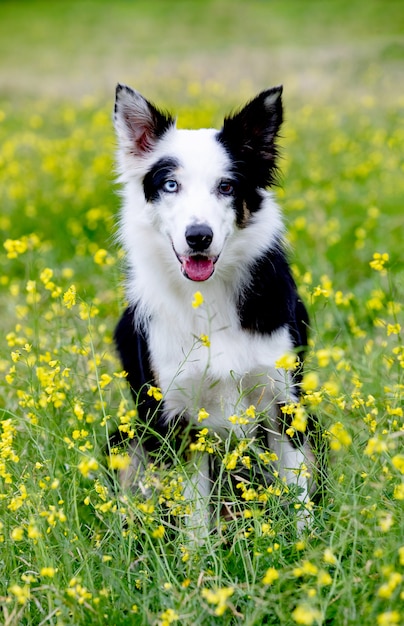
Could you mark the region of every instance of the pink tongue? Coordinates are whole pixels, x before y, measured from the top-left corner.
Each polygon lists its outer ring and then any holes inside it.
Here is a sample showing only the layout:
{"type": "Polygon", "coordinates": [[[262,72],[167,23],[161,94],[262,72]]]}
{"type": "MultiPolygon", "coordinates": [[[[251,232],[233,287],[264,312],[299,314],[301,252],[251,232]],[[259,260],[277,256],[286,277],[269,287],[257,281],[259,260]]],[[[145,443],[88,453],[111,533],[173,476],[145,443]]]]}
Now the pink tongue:
{"type": "Polygon", "coordinates": [[[214,270],[214,264],[212,260],[205,257],[199,256],[193,256],[184,258],[182,265],[184,272],[188,278],[194,281],[204,281],[208,279],[212,274],[214,270]]]}

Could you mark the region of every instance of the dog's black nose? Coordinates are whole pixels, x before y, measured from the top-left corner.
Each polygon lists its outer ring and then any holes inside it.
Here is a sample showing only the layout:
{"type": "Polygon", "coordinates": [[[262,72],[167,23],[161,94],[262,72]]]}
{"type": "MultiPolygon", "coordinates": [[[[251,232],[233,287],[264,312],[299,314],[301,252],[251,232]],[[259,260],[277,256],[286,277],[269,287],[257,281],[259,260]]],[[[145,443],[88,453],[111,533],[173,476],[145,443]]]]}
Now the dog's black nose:
{"type": "Polygon", "coordinates": [[[208,225],[204,224],[192,224],[186,228],[185,235],[186,240],[188,244],[192,251],[197,252],[201,252],[207,250],[211,243],[213,238],[213,231],[208,225]]]}

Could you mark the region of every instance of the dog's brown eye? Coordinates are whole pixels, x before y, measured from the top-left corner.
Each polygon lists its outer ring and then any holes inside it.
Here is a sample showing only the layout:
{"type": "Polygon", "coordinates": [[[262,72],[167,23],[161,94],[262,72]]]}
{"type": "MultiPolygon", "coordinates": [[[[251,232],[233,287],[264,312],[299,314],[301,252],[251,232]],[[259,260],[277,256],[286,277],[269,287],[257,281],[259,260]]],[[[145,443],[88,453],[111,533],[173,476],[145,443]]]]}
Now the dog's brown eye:
{"type": "Polygon", "coordinates": [[[234,189],[233,185],[229,182],[225,181],[223,181],[219,184],[218,189],[220,194],[225,195],[232,195],[234,190],[234,189]]]}

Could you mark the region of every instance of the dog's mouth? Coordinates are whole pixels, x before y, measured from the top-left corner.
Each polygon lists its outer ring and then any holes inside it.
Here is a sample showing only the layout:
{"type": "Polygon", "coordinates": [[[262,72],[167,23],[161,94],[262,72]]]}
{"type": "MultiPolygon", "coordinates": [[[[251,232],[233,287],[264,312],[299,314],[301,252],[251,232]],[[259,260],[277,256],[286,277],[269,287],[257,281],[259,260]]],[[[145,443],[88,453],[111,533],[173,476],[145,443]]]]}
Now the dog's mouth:
{"type": "Polygon", "coordinates": [[[215,264],[218,258],[218,257],[213,258],[200,254],[197,254],[189,256],[177,256],[181,264],[181,269],[184,276],[190,280],[199,282],[204,281],[211,277],[215,269],[215,264]]]}

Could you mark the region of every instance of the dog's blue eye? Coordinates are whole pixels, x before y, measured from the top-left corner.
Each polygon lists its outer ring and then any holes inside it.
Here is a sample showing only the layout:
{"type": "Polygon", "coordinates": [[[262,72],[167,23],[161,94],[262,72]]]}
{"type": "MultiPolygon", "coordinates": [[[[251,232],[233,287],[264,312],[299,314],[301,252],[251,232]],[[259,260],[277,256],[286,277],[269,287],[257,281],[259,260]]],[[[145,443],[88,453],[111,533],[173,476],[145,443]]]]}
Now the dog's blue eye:
{"type": "Polygon", "coordinates": [[[175,193],[177,190],[178,192],[178,183],[174,180],[166,180],[162,187],[163,191],[170,193],[175,193]]]}
{"type": "Polygon", "coordinates": [[[220,194],[228,196],[233,194],[234,190],[234,186],[229,182],[225,181],[221,181],[223,182],[219,183],[218,190],[220,194]]]}

